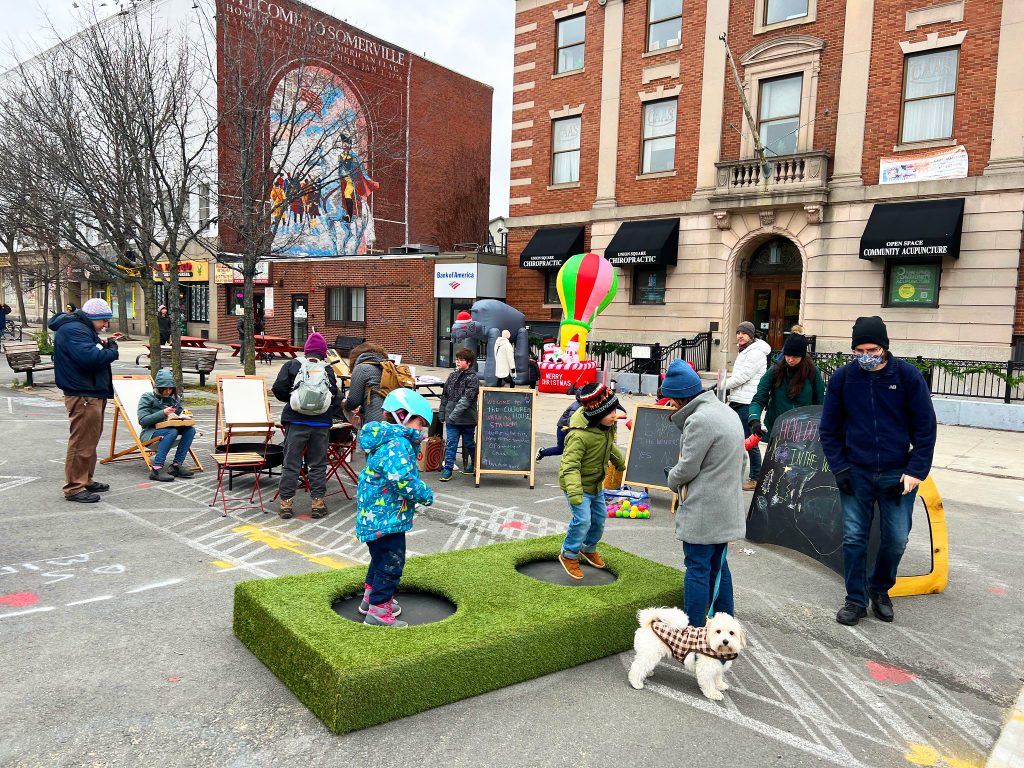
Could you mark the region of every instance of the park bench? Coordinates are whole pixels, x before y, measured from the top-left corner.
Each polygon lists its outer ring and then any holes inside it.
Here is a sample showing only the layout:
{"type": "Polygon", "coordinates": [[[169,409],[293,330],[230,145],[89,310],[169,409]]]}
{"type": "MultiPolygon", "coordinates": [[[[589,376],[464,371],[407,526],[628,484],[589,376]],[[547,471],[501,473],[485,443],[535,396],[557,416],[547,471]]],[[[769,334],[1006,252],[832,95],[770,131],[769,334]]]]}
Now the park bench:
{"type": "Polygon", "coordinates": [[[34,372],[53,370],[55,366],[51,363],[43,365],[37,342],[10,342],[5,345],[5,353],[7,362],[13,371],[26,374],[26,386],[34,386],[33,376],[34,372]]]}
{"type": "Polygon", "coordinates": [[[361,344],[365,343],[365,337],[348,336],[344,335],[338,335],[333,343],[332,347],[340,357],[347,358],[353,349],[361,344]]]}
{"type": "MultiPolygon", "coordinates": [[[[180,354],[182,373],[198,374],[200,378],[200,386],[206,386],[206,376],[213,372],[216,364],[218,350],[211,348],[181,348],[180,354]]],[[[160,366],[166,368],[171,368],[171,347],[163,345],[160,349],[160,366]]],[[[141,365],[142,357],[149,357],[151,353],[147,352],[137,356],[135,365],[141,365]]]]}

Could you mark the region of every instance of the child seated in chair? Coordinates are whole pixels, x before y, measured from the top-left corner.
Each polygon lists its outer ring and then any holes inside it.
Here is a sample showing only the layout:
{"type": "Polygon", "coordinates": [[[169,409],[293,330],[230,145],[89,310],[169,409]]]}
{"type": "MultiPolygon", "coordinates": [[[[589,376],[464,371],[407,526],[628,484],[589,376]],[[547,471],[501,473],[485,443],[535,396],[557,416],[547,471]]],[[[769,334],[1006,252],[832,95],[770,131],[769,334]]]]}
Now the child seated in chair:
{"type": "Polygon", "coordinates": [[[144,443],[154,438],[160,438],[149,477],[153,481],[166,482],[173,481],[177,478],[186,479],[193,477],[194,473],[184,468],[184,462],[187,457],[195,435],[195,428],[190,426],[155,428],[158,423],[170,420],[182,412],[182,401],[176,397],[176,389],[174,379],[170,369],[163,368],[158,371],[155,378],[154,391],[145,393],[140,399],[138,409],[138,420],[143,430],[139,438],[144,443]],[[178,446],[169,472],[166,468],[166,459],[176,439],[178,446]]]}

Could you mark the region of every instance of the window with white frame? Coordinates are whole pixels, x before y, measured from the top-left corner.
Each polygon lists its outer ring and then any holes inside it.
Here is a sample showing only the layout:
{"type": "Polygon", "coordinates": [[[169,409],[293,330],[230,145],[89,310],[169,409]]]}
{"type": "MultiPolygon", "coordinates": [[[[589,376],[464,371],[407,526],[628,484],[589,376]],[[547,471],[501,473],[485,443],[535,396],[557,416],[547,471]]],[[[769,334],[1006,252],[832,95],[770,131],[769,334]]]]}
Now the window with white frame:
{"type": "Polygon", "coordinates": [[[682,14],[683,6],[683,0],[649,0],[648,13],[647,51],[651,52],[680,45],[681,41],[682,14]]]}
{"type": "Polygon", "coordinates": [[[905,143],[952,138],[958,68],[959,48],[954,47],[905,56],[902,115],[901,120],[901,143],[905,143]]]}
{"type": "Polygon", "coordinates": [[[641,173],[652,173],[670,171],[674,169],[676,124],[677,114],[677,98],[648,102],[643,105],[643,136],[641,173]]]}
{"type": "Polygon", "coordinates": [[[552,184],[574,183],[579,181],[581,120],[581,116],[575,116],[552,121],[552,184]]]}
{"type": "Polygon", "coordinates": [[[767,155],[783,155],[792,154],[797,151],[799,137],[803,75],[797,74],[764,80],[759,83],[760,90],[758,104],[758,130],[761,142],[767,155]]]}
{"type": "Polygon", "coordinates": [[[361,323],[365,322],[365,287],[337,287],[327,289],[327,321],[361,323]]]}
{"type": "Polygon", "coordinates": [[[580,70],[584,67],[585,15],[582,14],[562,19],[557,22],[557,35],[556,74],[580,70]]]}
{"type": "Polygon", "coordinates": [[[765,0],[763,24],[767,25],[799,19],[809,15],[809,0],[765,0]]]}

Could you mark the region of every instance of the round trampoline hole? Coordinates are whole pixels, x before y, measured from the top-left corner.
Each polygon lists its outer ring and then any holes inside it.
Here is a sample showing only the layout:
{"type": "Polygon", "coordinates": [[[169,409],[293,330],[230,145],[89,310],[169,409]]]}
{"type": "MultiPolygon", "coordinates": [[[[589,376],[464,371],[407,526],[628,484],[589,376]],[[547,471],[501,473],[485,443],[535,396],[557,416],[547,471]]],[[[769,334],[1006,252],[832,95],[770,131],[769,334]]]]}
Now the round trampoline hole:
{"type": "MultiPolygon", "coordinates": [[[[414,591],[400,591],[395,596],[402,610],[399,618],[412,626],[433,623],[444,620],[456,612],[456,605],[446,598],[433,593],[414,591]]],[[[358,611],[362,598],[362,592],[337,597],[330,606],[340,617],[363,624],[365,616],[358,611]]]]}
{"type": "Polygon", "coordinates": [[[584,576],[582,580],[573,579],[566,572],[558,560],[541,560],[531,561],[518,565],[516,569],[519,573],[537,580],[562,586],[602,586],[616,582],[616,575],[609,570],[594,568],[581,559],[580,563],[584,576]]]}

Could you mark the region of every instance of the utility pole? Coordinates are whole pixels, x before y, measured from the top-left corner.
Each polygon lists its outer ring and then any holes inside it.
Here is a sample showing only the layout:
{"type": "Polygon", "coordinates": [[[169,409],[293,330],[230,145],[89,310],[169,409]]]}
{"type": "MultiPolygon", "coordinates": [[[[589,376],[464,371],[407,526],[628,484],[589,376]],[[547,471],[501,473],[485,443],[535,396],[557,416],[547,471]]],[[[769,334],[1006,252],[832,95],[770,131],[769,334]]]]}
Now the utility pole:
{"type": "Polygon", "coordinates": [[[755,153],[760,165],[762,182],[766,190],[772,167],[767,160],[764,147],[761,142],[756,124],[753,118],[731,50],[729,46],[726,33],[721,33],[719,39],[723,42],[731,68],[742,105],[745,117],[754,142],[755,153]]]}

